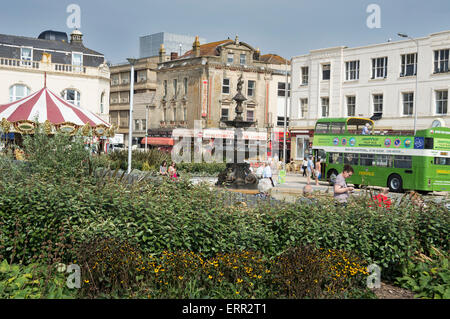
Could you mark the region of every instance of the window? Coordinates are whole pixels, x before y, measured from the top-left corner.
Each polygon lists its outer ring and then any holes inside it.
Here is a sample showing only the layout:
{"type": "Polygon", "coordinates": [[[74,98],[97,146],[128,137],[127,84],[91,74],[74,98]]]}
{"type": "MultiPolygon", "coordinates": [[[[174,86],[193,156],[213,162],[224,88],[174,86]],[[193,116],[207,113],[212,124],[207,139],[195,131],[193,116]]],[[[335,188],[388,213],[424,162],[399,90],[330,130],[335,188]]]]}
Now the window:
{"type": "Polygon", "coordinates": [[[332,164],[342,164],[343,162],[343,153],[329,153],[329,163],[332,164]]]}
{"type": "Polygon", "coordinates": [[[445,49],[447,50],[440,50],[434,51],[435,56],[434,57],[434,71],[435,73],[448,72],[449,70],[449,49],[445,49]]]}
{"type": "Polygon", "coordinates": [[[184,95],[187,95],[188,93],[188,79],[186,78],[184,78],[184,95]]]}
{"type": "Polygon", "coordinates": [[[177,98],[177,92],[178,94],[177,89],[177,79],[173,79],[173,86],[174,94],[174,98],[177,98]]]}
{"type": "Polygon", "coordinates": [[[444,115],[447,114],[448,95],[448,91],[446,90],[444,91],[436,91],[436,114],[440,115],[444,115]]]}
{"type": "MultiPolygon", "coordinates": [[[[284,127],[284,123],[285,117],[281,116],[278,116],[277,119],[277,126],[281,126],[284,127]]],[[[287,117],[286,120],[286,125],[288,128],[289,124],[289,117],[287,117]]]]}
{"type": "MultiPolygon", "coordinates": [[[[278,82],[278,96],[281,97],[285,97],[286,95],[286,83],[284,82],[278,82]]],[[[288,84],[288,98],[290,95],[290,84],[288,84]]]]}
{"type": "Polygon", "coordinates": [[[21,99],[29,95],[30,94],[30,90],[27,86],[18,84],[10,87],[9,92],[10,93],[9,100],[11,102],[21,99]]]}
{"type": "Polygon", "coordinates": [[[374,166],[375,162],[375,155],[373,154],[360,154],[360,165],[363,166],[374,166]]]}
{"type": "Polygon", "coordinates": [[[356,108],[356,97],[354,96],[347,96],[347,116],[350,117],[355,116],[356,108]]]}
{"type": "Polygon", "coordinates": [[[345,123],[341,122],[336,122],[331,124],[331,133],[334,134],[344,134],[345,128],[345,123]]]}
{"type": "Polygon", "coordinates": [[[322,80],[330,80],[330,74],[331,64],[326,64],[322,65],[322,80]]]}
{"type": "Polygon", "coordinates": [[[83,55],[80,53],[72,53],[72,61],[73,69],[74,71],[81,72],[81,67],[83,64],[83,55]]]}
{"type": "Polygon", "coordinates": [[[187,109],[185,106],[183,109],[183,120],[186,121],[187,121],[187,109]]]}
{"type": "Polygon", "coordinates": [[[414,93],[403,93],[403,115],[411,115],[413,114],[414,104],[414,93]]]}
{"type": "Polygon", "coordinates": [[[130,75],[127,71],[126,73],[121,73],[121,81],[123,85],[129,84],[130,80],[130,75]]]}
{"type": "Polygon", "coordinates": [[[119,116],[120,123],[120,127],[128,127],[129,123],[128,124],[128,119],[129,111],[120,111],[119,116]]]}
{"type": "Polygon", "coordinates": [[[329,115],[329,98],[325,97],[327,98],[321,98],[322,117],[328,117],[329,115]]]}
{"type": "Polygon", "coordinates": [[[387,76],[387,70],[388,58],[386,57],[381,57],[383,58],[378,58],[372,59],[372,79],[382,78],[386,78],[387,76]]]}
{"type": "Polygon", "coordinates": [[[163,111],[163,120],[164,122],[168,121],[167,108],[164,108],[163,111]]]}
{"type": "Polygon", "coordinates": [[[224,94],[229,94],[230,92],[230,80],[226,78],[223,79],[222,92],[224,94]]]}
{"type": "Polygon", "coordinates": [[[330,123],[318,123],[316,124],[315,133],[318,134],[327,134],[329,133],[330,123]]]}
{"type": "Polygon", "coordinates": [[[248,83],[248,89],[247,94],[249,97],[253,97],[254,96],[255,82],[256,81],[249,80],[248,83]]]}
{"type": "Polygon", "coordinates": [[[227,108],[222,108],[221,111],[221,120],[229,120],[229,109],[227,108]]]}
{"type": "Polygon", "coordinates": [[[177,119],[177,110],[175,107],[173,110],[173,121],[176,121],[177,119]]]}
{"type": "Polygon", "coordinates": [[[374,94],[373,97],[374,113],[382,113],[383,111],[383,95],[381,94],[374,94]]]}
{"type": "Polygon", "coordinates": [[[228,53],[227,56],[227,63],[231,63],[231,65],[234,61],[234,54],[232,53],[228,53]]]}
{"type": "Polygon", "coordinates": [[[352,61],[346,62],[346,79],[347,81],[352,80],[358,80],[359,78],[359,71],[360,61],[358,60],[356,61],[352,61]]]}
{"type": "Polygon", "coordinates": [[[301,84],[304,85],[308,85],[309,81],[309,67],[301,67],[301,84]]]}
{"type": "Polygon", "coordinates": [[[246,63],[246,54],[240,54],[240,63],[241,65],[245,65],[246,63]]]}
{"type": "Polygon", "coordinates": [[[146,125],[146,121],[147,120],[143,119],[141,121],[142,126],[142,130],[146,130],[147,129],[146,125]]]}
{"type": "Polygon", "coordinates": [[[63,91],[62,96],[65,100],[77,106],[80,106],[80,93],[77,91],[72,89],[68,89],[63,91]]]}
{"type": "Polygon", "coordinates": [[[252,110],[247,110],[247,121],[254,121],[254,111],[252,110]]]}
{"type": "Polygon", "coordinates": [[[437,165],[450,165],[450,158],[439,157],[435,157],[434,160],[434,164],[437,165]]]}
{"type": "Polygon", "coordinates": [[[21,64],[25,66],[29,66],[31,65],[32,57],[32,48],[21,48],[21,64]]]}
{"type": "Polygon", "coordinates": [[[412,157],[410,156],[394,156],[394,167],[397,168],[412,168],[412,157]]]}
{"type": "Polygon", "coordinates": [[[167,80],[164,80],[163,84],[164,94],[164,98],[167,97],[167,80]]]}
{"type": "Polygon", "coordinates": [[[307,98],[303,98],[301,99],[300,100],[300,118],[305,118],[308,110],[308,100],[307,98]]]}
{"type": "Polygon", "coordinates": [[[408,76],[412,76],[417,74],[417,53],[412,53],[414,54],[406,54],[401,56],[401,71],[400,75],[401,77],[408,76]]]}
{"type": "Polygon", "coordinates": [[[119,74],[114,74],[112,75],[111,76],[111,84],[112,86],[120,84],[119,83],[119,74]]]}
{"type": "Polygon", "coordinates": [[[104,99],[105,93],[103,93],[101,94],[100,103],[100,113],[103,114],[104,112],[104,99]]]}
{"type": "Polygon", "coordinates": [[[358,154],[346,153],[344,155],[344,164],[347,164],[357,166],[358,164],[358,154]]]}
{"type": "Polygon", "coordinates": [[[146,70],[141,70],[136,73],[135,79],[139,82],[144,82],[148,79],[147,78],[146,70]]]}
{"type": "Polygon", "coordinates": [[[134,129],[135,131],[139,131],[140,129],[140,120],[136,119],[134,121],[134,129]]]}
{"type": "Polygon", "coordinates": [[[376,166],[381,167],[392,167],[393,165],[393,156],[389,155],[376,155],[376,166]]]}

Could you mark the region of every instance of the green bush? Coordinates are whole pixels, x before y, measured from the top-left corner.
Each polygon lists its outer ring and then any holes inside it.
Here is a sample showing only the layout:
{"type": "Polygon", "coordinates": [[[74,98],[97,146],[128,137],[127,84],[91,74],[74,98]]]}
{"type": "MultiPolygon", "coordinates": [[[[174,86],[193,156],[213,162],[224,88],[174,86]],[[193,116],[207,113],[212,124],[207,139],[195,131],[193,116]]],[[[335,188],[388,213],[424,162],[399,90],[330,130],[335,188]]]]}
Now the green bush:
{"type": "Polygon", "coordinates": [[[411,290],[416,294],[415,297],[419,298],[450,299],[450,267],[449,263],[450,257],[449,253],[442,252],[432,246],[430,257],[423,254],[419,253],[410,260],[405,268],[402,277],[397,278],[397,282],[403,287],[411,290]]]}

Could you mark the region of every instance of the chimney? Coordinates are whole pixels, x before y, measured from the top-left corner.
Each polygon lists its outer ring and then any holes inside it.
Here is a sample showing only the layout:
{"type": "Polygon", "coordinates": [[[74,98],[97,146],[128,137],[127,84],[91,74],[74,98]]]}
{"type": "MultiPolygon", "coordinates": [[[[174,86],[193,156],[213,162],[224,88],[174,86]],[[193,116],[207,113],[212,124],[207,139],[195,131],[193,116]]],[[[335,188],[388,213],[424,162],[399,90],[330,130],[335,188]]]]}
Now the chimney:
{"type": "Polygon", "coordinates": [[[77,29],[74,29],[70,35],[71,38],[70,43],[73,44],[82,44],[82,40],[83,34],[77,29]]]}
{"type": "Polygon", "coordinates": [[[255,61],[259,61],[260,55],[260,50],[258,47],[254,53],[253,58],[255,61]]]}
{"type": "Polygon", "coordinates": [[[195,56],[195,57],[199,57],[200,55],[200,48],[199,37],[197,36],[196,35],[195,40],[193,44],[193,52],[195,56]]]}
{"type": "Polygon", "coordinates": [[[170,60],[174,60],[178,59],[178,53],[176,52],[171,52],[170,55],[170,60]]]}
{"type": "Polygon", "coordinates": [[[160,64],[162,62],[164,62],[164,57],[166,52],[164,46],[164,44],[162,44],[160,45],[159,56],[159,60],[160,64]]]}

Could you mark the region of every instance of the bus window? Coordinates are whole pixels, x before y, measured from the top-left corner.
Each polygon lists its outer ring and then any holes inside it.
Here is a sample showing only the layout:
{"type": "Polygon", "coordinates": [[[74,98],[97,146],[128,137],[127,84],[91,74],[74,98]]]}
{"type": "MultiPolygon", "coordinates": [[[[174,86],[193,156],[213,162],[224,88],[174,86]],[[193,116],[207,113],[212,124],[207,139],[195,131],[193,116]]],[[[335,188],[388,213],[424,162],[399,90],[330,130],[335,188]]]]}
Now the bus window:
{"type": "Polygon", "coordinates": [[[375,162],[375,155],[373,154],[360,154],[360,165],[363,166],[374,166],[375,162]]]}
{"type": "Polygon", "coordinates": [[[433,138],[425,138],[424,149],[433,149],[434,147],[433,138]]]}
{"type": "Polygon", "coordinates": [[[344,164],[354,165],[357,166],[358,164],[358,155],[356,152],[355,154],[351,153],[348,153],[344,154],[344,164]]]}
{"type": "Polygon", "coordinates": [[[331,124],[331,132],[334,134],[344,134],[345,132],[345,123],[341,122],[336,122],[331,124]]]}
{"type": "Polygon", "coordinates": [[[436,157],[434,159],[434,164],[437,165],[450,165],[450,158],[436,157]]]}
{"type": "Polygon", "coordinates": [[[394,159],[394,167],[397,168],[412,168],[412,157],[410,156],[395,156],[394,159]]]}
{"type": "Polygon", "coordinates": [[[326,158],[327,153],[323,150],[322,149],[318,149],[315,154],[323,160],[327,159],[326,158]]]}
{"type": "Polygon", "coordinates": [[[376,158],[376,166],[381,167],[392,167],[393,165],[393,159],[391,155],[377,155],[376,158]]]}
{"type": "Polygon", "coordinates": [[[329,163],[332,164],[342,164],[343,160],[343,153],[329,153],[329,163]]]}
{"type": "Polygon", "coordinates": [[[329,127],[330,123],[317,123],[316,126],[315,130],[315,134],[328,134],[329,132],[329,127]]]}

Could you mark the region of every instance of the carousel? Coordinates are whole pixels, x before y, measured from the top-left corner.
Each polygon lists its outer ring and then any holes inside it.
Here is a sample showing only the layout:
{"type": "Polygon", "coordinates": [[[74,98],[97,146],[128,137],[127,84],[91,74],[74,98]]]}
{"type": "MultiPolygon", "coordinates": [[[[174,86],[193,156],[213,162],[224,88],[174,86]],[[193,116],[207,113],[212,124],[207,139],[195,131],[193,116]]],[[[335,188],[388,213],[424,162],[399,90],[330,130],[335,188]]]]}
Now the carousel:
{"type": "Polygon", "coordinates": [[[84,136],[85,143],[94,150],[98,152],[106,152],[108,144],[109,138],[114,136],[114,127],[109,124],[93,113],[68,102],[51,91],[46,87],[22,99],[6,104],[0,106],[0,128],[2,132],[2,141],[4,147],[13,144],[21,146],[22,138],[23,134],[33,134],[35,130],[37,123],[43,124],[44,130],[47,134],[51,135],[57,132],[64,132],[72,135],[79,134],[84,136]]]}

